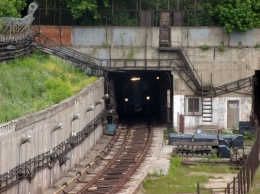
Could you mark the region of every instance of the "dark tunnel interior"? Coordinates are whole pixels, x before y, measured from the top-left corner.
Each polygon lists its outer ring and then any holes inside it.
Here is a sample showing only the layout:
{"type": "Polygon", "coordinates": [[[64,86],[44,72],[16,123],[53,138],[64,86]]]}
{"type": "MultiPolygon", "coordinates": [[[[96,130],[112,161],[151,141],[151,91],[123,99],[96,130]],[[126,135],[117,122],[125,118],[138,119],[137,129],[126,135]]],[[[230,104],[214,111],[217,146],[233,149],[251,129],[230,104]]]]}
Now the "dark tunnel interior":
{"type": "Polygon", "coordinates": [[[255,71],[255,77],[256,81],[254,82],[253,93],[253,100],[254,114],[257,116],[258,122],[260,118],[260,71],[258,70],[259,71],[255,71]]]}
{"type": "Polygon", "coordinates": [[[172,77],[171,72],[167,71],[148,71],[142,70],[137,71],[129,70],[128,71],[116,72],[110,72],[108,76],[109,78],[109,82],[113,83],[115,99],[116,103],[116,109],[118,116],[118,121],[121,122],[127,121],[128,119],[135,120],[144,120],[148,118],[161,123],[167,123],[167,90],[171,89],[172,83],[172,77]]]}

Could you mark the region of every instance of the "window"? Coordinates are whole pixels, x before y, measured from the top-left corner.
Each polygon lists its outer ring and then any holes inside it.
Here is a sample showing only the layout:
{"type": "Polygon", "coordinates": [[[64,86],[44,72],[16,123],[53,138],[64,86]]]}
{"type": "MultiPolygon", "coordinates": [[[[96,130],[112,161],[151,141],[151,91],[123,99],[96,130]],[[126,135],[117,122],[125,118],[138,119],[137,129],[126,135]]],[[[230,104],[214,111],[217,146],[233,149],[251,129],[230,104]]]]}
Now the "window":
{"type": "Polygon", "coordinates": [[[201,113],[201,98],[199,97],[187,97],[186,100],[186,114],[191,115],[200,115],[201,113]]]}

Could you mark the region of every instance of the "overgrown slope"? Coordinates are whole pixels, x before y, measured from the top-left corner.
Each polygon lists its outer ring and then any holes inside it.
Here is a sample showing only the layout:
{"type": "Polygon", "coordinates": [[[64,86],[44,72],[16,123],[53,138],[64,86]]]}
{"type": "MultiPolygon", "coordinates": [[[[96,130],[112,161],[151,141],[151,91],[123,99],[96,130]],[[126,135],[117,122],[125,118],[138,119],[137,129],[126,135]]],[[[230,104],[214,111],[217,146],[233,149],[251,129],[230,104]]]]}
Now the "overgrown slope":
{"type": "Polygon", "coordinates": [[[90,77],[75,69],[67,63],[57,57],[46,55],[35,51],[30,57],[19,58],[5,63],[0,63],[0,123],[6,122],[45,108],[57,103],[77,93],[85,86],[98,79],[95,77],[90,77]]]}

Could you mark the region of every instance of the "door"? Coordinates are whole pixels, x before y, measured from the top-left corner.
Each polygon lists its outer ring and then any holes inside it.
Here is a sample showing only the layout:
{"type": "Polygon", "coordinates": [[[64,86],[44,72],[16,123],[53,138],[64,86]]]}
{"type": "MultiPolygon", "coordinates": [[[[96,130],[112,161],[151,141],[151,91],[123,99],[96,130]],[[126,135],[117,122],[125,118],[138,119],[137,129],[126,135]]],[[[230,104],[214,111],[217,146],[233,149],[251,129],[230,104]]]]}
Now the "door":
{"type": "Polygon", "coordinates": [[[150,27],[152,26],[151,21],[151,11],[141,11],[141,15],[140,24],[141,27],[150,27]]]}
{"type": "Polygon", "coordinates": [[[182,11],[174,11],[174,25],[175,27],[180,26],[182,26],[182,11]]]}
{"type": "Polygon", "coordinates": [[[237,130],[239,126],[239,102],[237,101],[228,101],[227,104],[227,128],[231,129],[235,127],[237,130]]]}
{"type": "Polygon", "coordinates": [[[180,133],[184,134],[184,115],[180,115],[180,130],[179,128],[180,133]]]}

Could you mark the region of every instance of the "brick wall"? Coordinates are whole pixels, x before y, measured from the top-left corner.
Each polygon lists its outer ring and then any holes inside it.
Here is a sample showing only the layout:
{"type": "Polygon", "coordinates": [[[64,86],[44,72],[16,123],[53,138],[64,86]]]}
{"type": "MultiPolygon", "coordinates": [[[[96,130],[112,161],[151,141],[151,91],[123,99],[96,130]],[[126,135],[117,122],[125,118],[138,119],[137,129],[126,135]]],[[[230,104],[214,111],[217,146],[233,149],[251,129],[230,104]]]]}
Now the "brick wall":
{"type": "Polygon", "coordinates": [[[35,31],[35,32],[39,32],[44,35],[50,38],[55,42],[59,44],[66,45],[64,46],[69,46],[71,45],[71,41],[72,27],[70,26],[44,26],[40,25],[42,26],[35,26],[33,27],[35,31]]]}

